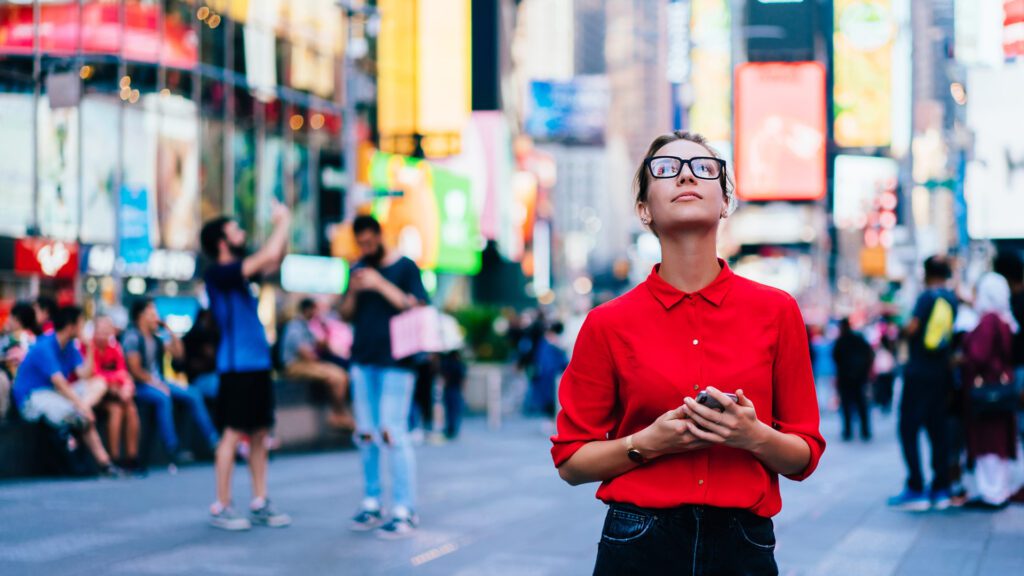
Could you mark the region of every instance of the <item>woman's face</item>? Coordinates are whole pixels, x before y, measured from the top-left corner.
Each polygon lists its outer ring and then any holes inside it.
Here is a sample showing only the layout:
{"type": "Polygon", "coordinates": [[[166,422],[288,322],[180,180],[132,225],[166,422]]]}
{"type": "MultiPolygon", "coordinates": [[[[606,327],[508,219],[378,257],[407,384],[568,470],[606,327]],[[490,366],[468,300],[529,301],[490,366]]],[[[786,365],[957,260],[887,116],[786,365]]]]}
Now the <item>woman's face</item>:
{"type": "MultiPolygon", "coordinates": [[[[662,236],[674,229],[692,229],[696,226],[701,227],[716,226],[727,208],[726,199],[718,178],[710,180],[695,177],[690,164],[686,163],[675,178],[654,178],[648,168],[647,174],[649,181],[647,202],[637,207],[641,217],[651,221],[653,226],[662,236]]],[[[697,157],[712,157],[711,152],[702,145],[685,140],[677,140],[667,144],[657,151],[654,156],[672,156],[687,160],[697,157]]]]}

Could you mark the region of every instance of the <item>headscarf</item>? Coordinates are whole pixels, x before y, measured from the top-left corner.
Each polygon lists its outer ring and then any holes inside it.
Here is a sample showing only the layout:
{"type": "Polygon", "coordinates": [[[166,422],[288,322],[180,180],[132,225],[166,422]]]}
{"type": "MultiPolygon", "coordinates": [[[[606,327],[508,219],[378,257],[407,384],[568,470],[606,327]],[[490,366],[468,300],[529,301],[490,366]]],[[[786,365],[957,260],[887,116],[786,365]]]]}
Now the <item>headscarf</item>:
{"type": "Polygon", "coordinates": [[[1018,333],[1019,326],[1012,314],[1010,300],[1011,292],[1007,281],[1003,276],[994,272],[987,272],[979,279],[976,289],[976,296],[974,304],[974,308],[979,317],[989,313],[995,313],[1008,325],[1013,333],[1018,333]]]}

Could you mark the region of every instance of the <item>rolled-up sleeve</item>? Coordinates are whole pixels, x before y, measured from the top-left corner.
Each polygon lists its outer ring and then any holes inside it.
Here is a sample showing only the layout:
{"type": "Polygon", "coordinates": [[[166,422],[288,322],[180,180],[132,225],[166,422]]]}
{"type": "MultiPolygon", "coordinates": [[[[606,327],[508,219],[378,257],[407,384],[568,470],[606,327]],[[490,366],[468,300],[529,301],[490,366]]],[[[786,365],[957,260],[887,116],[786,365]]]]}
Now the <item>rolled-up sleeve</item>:
{"type": "Polygon", "coordinates": [[[607,340],[607,336],[595,310],[589,314],[581,329],[570,361],[561,381],[559,392],[561,410],[558,416],[556,434],[550,438],[553,444],[551,451],[555,466],[559,467],[570,458],[584,445],[592,441],[605,440],[617,421],[617,391],[614,364],[607,340]]]}
{"type": "Polygon", "coordinates": [[[820,417],[808,345],[806,330],[800,310],[795,300],[789,298],[784,307],[778,324],[778,338],[773,373],[773,426],[781,432],[798,436],[806,442],[810,449],[810,460],[802,472],[785,475],[790,479],[800,481],[810,476],[816,468],[825,448],[825,441],[820,432],[820,417]]]}

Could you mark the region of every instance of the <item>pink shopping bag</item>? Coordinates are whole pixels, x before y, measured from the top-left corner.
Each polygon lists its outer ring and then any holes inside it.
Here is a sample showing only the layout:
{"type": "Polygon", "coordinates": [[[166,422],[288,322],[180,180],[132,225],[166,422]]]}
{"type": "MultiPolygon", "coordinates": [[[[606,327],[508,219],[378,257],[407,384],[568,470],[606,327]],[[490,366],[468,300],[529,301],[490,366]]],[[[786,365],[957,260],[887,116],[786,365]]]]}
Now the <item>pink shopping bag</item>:
{"type": "Polygon", "coordinates": [[[390,323],[392,357],[396,359],[403,359],[418,353],[442,351],[442,344],[439,312],[431,306],[417,306],[391,318],[390,323]]]}

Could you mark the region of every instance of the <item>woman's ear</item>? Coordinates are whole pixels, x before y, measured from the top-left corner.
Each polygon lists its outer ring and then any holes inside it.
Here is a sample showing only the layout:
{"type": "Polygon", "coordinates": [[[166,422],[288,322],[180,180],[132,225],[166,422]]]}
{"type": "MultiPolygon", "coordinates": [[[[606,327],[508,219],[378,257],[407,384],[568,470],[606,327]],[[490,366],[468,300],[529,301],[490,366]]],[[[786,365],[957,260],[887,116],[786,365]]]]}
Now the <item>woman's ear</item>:
{"type": "Polygon", "coordinates": [[[643,225],[648,226],[650,225],[652,220],[649,213],[648,209],[644,203],[638,203],[636,207],[636,211],[643,225]]]}

